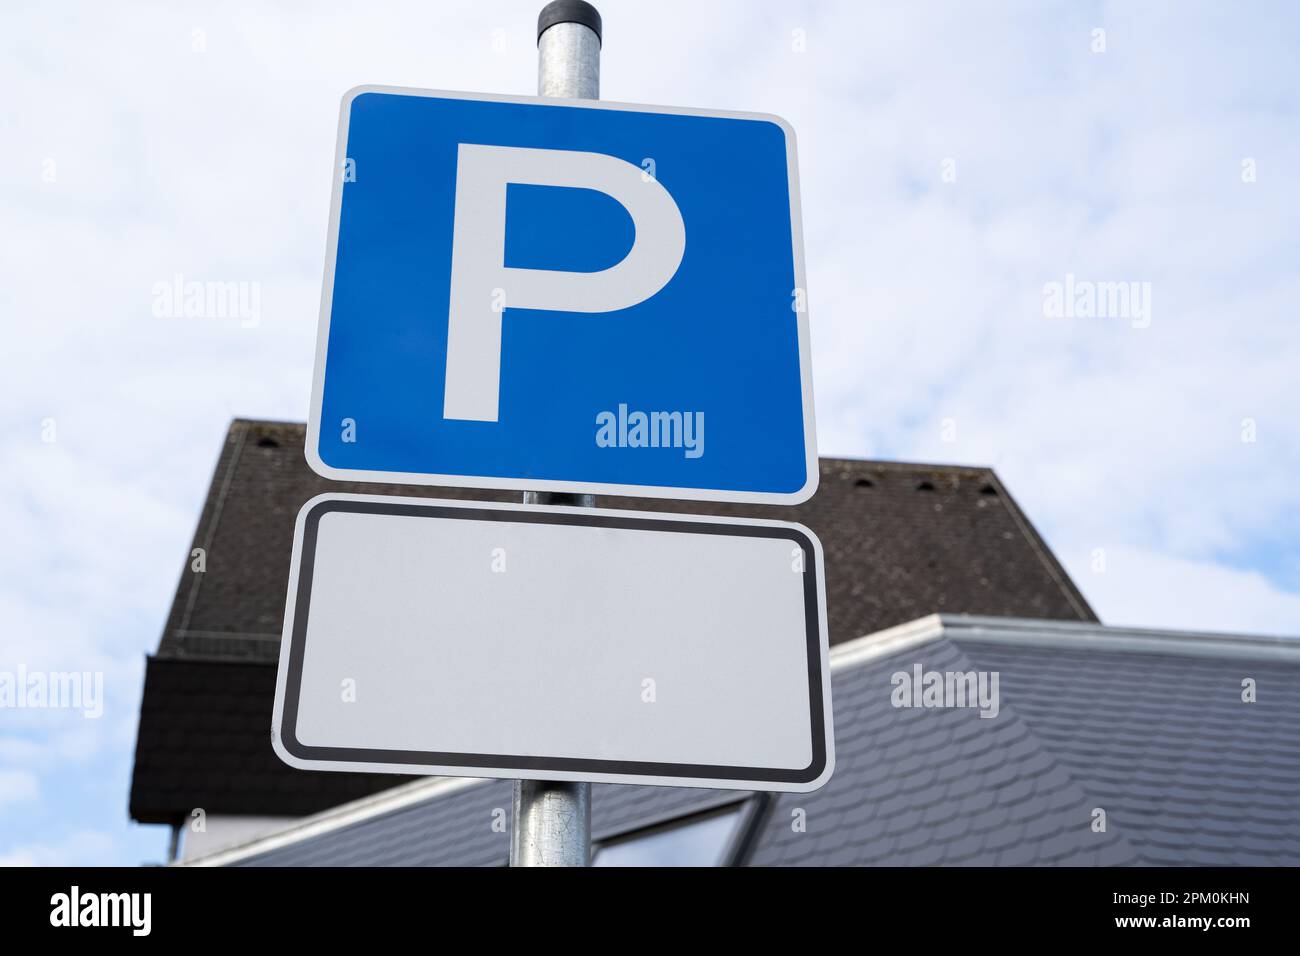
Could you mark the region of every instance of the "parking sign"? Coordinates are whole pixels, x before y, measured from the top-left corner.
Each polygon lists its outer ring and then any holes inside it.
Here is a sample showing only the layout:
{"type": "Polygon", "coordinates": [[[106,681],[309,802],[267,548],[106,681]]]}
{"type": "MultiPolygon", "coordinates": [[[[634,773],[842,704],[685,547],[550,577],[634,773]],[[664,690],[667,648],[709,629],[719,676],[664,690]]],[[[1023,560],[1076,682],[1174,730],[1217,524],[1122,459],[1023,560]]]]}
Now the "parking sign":
{"type": "Polygon", "coordinates": [[[808,499],[818,480],[794,134],[784,120],[764,115],[580,101],[364,87],[347,93],[342,107],[307,450],[313,469],[335,479],[787,504],[808,499]]]}

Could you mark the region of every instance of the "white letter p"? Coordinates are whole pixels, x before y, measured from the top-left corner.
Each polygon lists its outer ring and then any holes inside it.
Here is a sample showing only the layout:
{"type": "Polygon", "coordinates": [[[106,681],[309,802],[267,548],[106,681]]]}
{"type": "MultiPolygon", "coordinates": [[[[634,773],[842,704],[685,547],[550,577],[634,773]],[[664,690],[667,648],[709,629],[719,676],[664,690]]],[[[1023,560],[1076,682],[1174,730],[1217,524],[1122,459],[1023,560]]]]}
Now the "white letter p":
{"type": "Polygon", "coordinates": [[[679,208],[657,179],[643,180],[641,167],[609,155],[578,151],[459,144],[458,152],[443,418],[480,421],[498,421],[502,319],[493,290],[504,290],[506,307],[568,312],[596,313],[623,310],[647,299],[662,289],[677,271],[684,253],[686,232],[679,208]],[[587,272],[509,268],[504,265],[506,198],[508,183],[592,189],[605,193],[625,207],[633,222],[636,237],[623,260],[603,271],[587,272]]]}

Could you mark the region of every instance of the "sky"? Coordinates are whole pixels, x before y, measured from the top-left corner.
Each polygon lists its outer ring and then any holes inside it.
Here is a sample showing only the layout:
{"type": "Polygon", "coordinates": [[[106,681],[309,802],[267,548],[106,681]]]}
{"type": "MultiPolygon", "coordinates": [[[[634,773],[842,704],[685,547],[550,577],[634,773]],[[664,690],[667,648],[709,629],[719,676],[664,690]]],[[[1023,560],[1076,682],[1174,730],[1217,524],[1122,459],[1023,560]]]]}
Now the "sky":
{"type": "MultiPolygon", "coordinates": [[[[1106,623],[1300,635],[1300,335],[1294,330],[1300,290],[1300,8],[1286,3],[754,2],[603,1],[602,98],[617,101],[780,113],[798,132],[819,450],[826,455],[992,465],[1106,623]],[[1123,283],[1131,298],[1097,310],[1051,307],[1066,284],[1077,295],[1123,283]]],[[[339,99],[359,83],[529,95],[536,90],[535,20],[541,1],[295,3],[41,2],[0,9],[0,210],[6,227],[0,237],[0,670],[102,672],[102,716],[71,709],[0,709],[0,864],[133,864],[164,859],[166,830],[130,824],[126,807],[145,656],[155,649],[230,418],[306,420],[339,99]],[[260,295],[257,321],[158,316],[155,285],[184,279],[246,283],[260,295]]]]}

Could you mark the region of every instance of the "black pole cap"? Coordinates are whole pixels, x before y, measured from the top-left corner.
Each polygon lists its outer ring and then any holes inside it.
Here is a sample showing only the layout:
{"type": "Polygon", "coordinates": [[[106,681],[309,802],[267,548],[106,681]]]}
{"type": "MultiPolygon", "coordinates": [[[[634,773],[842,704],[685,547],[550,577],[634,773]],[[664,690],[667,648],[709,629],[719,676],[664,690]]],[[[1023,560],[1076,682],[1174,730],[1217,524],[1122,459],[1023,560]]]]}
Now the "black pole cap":
{"type": "Polygon", "coordinates": [[[560,23],[572,22],[587,26],[595,33],[599,41],[603,42],[601,16],[595,7],[584,0],[553,0],[541,10],[538,19],[537,36],[539,41],[543,33],[550,27],[560,23]]]}

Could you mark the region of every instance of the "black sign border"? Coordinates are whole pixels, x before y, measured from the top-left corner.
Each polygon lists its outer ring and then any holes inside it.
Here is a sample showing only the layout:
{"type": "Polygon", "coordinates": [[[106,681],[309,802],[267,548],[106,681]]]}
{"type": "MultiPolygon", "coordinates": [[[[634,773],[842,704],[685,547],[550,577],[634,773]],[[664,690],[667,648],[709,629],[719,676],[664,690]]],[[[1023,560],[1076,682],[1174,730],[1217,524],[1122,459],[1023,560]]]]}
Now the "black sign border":
{"type": "Polygon", "coordinates": [[[827,765],[826,731],[823,698],[817,551],[809,537],[796,527],[679,520],[611,514],[475,508],[366,500],[328,499],[317,504],[305,515],[290,645],[282,714],[281,745],[293,757],[311,761],[443,767],[478,770],[595,774],[802,784],[817,780],[827,765]],[[626,529],[789,539],[805,552],[804,591],[812,760],[806,768],[794,769],[463,753],[448,753],[309,746],[299,742],[296,733],[308,618],[319,522],[325,514],[334,512],[626,529]]]}

